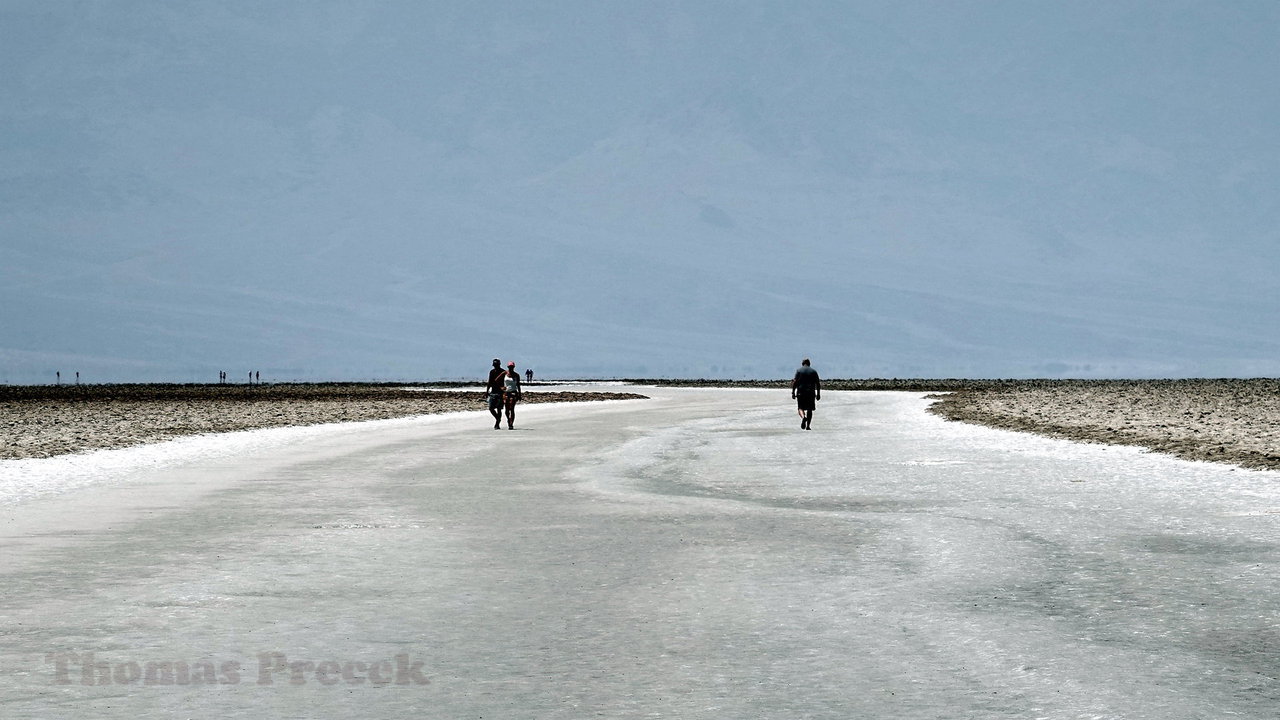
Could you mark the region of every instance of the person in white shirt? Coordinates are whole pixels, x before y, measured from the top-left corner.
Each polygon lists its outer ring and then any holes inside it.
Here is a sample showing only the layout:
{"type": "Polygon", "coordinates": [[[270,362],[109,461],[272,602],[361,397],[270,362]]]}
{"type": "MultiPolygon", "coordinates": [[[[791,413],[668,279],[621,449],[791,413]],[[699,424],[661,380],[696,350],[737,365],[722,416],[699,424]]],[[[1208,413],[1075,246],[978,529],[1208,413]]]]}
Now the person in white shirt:
{"type": "Polygon", "coordinates": [[[516,362],[512,361],[507,363],[507,372],[502,376],[503,390],[503,400],[508,429],[514,429],[515,407],[516,403],[522,399],[520,374],[516,371],[516,362]]]}

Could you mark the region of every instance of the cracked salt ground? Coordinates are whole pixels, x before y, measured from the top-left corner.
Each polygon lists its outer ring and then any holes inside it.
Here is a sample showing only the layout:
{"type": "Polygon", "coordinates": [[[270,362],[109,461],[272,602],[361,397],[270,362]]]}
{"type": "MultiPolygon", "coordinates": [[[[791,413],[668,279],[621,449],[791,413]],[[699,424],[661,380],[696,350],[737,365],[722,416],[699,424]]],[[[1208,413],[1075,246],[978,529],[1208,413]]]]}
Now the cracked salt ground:
{"type": "Polygon", "coordinates": [[[373,427],[141,469],[127,480],[25,499],[6,508],[0,697],[1,716],[169,717],[174,713],[227,717],[520,717],[1271,718],[1280,699],[1280,622],[1273,600],[1280,588],[1279,476],[949,423],[927,414],[920,394],[825,393],[810,433],[799,431],[785,391],[645,390],[654,400],[610,407],[527,407],[521,433],[488,434],[483,414],[373,427]],[[147,663],[184,662],[216,683],[146,684],[147,663]],[[83,656],[92,653],[87,674],[108,684],[83,686],[83,656]]]}

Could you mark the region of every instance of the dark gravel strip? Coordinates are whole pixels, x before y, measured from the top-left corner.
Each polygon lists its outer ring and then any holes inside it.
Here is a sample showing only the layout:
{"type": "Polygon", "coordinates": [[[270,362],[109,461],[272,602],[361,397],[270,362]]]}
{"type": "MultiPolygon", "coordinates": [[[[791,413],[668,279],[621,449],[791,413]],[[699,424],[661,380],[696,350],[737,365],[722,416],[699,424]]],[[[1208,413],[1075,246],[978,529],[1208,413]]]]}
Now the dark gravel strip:
{"type": "Polygon", "coordinates": [[[1080,441],[1135,446],[1192,460],[1220,462],[1255,469],[1280,469],[1280,379],[1198,379],[1192,380],[1108,381],[1010,381],[998,387],[962,389],[940,397],[930,410],[947,419],[1080,441]]]}
{"type": "MultiPolygon", "coordinates": [[[[197,434],[336,422],[359,421],[486,409],[483,393],[477,390],[416,391],[397,386],[343,384],[297,385],[100,385],[66,386],[0,386],[0,459],[39,458],[99,449],[125,447],[197,434]]],[[[525,391],[524,403],[573,402],[644,398],[631,393],[525,391]]]]}

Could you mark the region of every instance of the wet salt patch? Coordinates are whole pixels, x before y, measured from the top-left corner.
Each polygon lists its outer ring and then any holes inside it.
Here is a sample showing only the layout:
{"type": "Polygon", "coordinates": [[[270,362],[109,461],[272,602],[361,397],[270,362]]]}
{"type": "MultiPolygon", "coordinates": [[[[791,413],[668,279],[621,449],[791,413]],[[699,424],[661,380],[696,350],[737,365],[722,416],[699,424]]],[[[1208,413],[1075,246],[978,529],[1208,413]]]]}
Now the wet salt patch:
{"type": "Polygon", "coordinates": [[[935,460],[923,459],[921,460],[907,460],[897,464],[908,466],[937,466],[960,465],[965,465],[972,464],[968,461],[960,460],[935,460]]]}
{"type": "MultiPolygon", "coordinates": [[[[589,381],[562,383],[551,381],[536,381],[522,385],[528,393],[584,391],[599,392],[607,390],[621,392],[635,392],[635,389],[644,386],[608,381],[589,381]]],[[[479,383],[469,385],[432,387],[414,386],[396,387],[397,391],[432,393],[454,393],[458,392],[477,393],[485,393],[486,385],[479,383]]]]}
{"type": "Polygon", "coordinates": [[[425,526],[414,524],[378,523],[339,523],[337,524],[329,524],[313,525],[311,529],[334,530],[374,530],[397,529],[421,529],[425,526]]]}
{"type": "Polygon", "coordinates": [[[359,428],[391,428],[434,423],[458,414],[426,415],[390,419],[262,429],[188,436],[151,444],[123,448],[107,449],[54,457],[0,460],[0,506],[12,506],[35,498],[62,493],[102,483],[121,482],[137,474],[168,468],[187,463],[206,462],[248,452],[267,450],[307,440],[348,433],[359,428]]]}
{"type": "Polygon", "coordinates": [[[803,502],[845,497],[881,496],[906,501],[947,496],[954,502],[995,504],[1013,488],[1030,489],[1046,508],[1085,502],[1136,515],[1155,505],[1165,512],[1208,519],[1280,506],[1280,472],[1247,470],[1217,463],[1189,461],[1139,448],[1086,443],[947,421],[925,411],[932,401],[923,393],[835,393],[820,406],[812,434],[793,430],[788,408],[741,411],[730,427],[722,428],[723,419],[696,420],[643,436],[605,454],[584,478],[588,487],[613,496],[656,493],[728,500],[759,496],[803,502]]]}
{"type": "MultiPolygon", "coordinates": [[[[531,389],[537,391],[558,388],[571,388],[588,387],[593,388],[610,387],[627,388],[642,387],[642,385],[607,380],[599,381],[575,381],[537,380],[530,382],[524,381],[522,375],[522,383],[531,389]]],[[[399,386],[394,389],[399,391],[430,392],[479,391],[483,391],[486,386],[482,383],[452,386],[399,386]]]]}

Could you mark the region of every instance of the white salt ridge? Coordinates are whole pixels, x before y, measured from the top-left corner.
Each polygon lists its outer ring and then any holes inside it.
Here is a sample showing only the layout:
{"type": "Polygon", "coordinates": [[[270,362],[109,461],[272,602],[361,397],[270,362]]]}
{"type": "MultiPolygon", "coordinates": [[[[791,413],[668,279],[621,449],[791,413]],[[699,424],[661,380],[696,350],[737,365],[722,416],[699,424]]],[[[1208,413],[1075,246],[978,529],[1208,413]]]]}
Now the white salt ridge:
{"type": "Polygon", "coordinates": [[[123,448],[105,449],[48,458],[0,459],[0,506],[12,506],[34,498],[67,492],[92,485],[124,481],[136,474],[187,464],[194,464],[287,445],[306,440],[349,433],[356,429],[395,428],[432,422],[446,416],[439,414],[380,420],[334,423],[306,426],[270,428],[190,436],[149,444],[123,448]]]}
{"type": "MultiPolygon", "coordinates": [[[[273,428],[196,435],[132,447],[98,450],[54,457],[0,460],[0,506],[13,505],[33,498],[66,492],[91,485],[122,481],[135,474],[186,464],[194,464],[288,445],[311,439],[350,433],[426,426],[479,416],[487,418],[487,413],[469,411],[364,421],[327,423],[317,425],[273,428]]],[[[586,385],[596,390],[632,391],[632,388],[608,382],[569,384],[538,388],[547,391],[582,391],[586,385]]],[[[572,403],[544,403],[520,408],[519,416],[525,417],[531,412],[553,416],[557,411],[551,409],[574,405],[572,403]]],[[[631,401],[593,401],[593,407],[631,401]]],[[[483,428],[487,425],[482,419],[476,426],[483,428]]]]}

